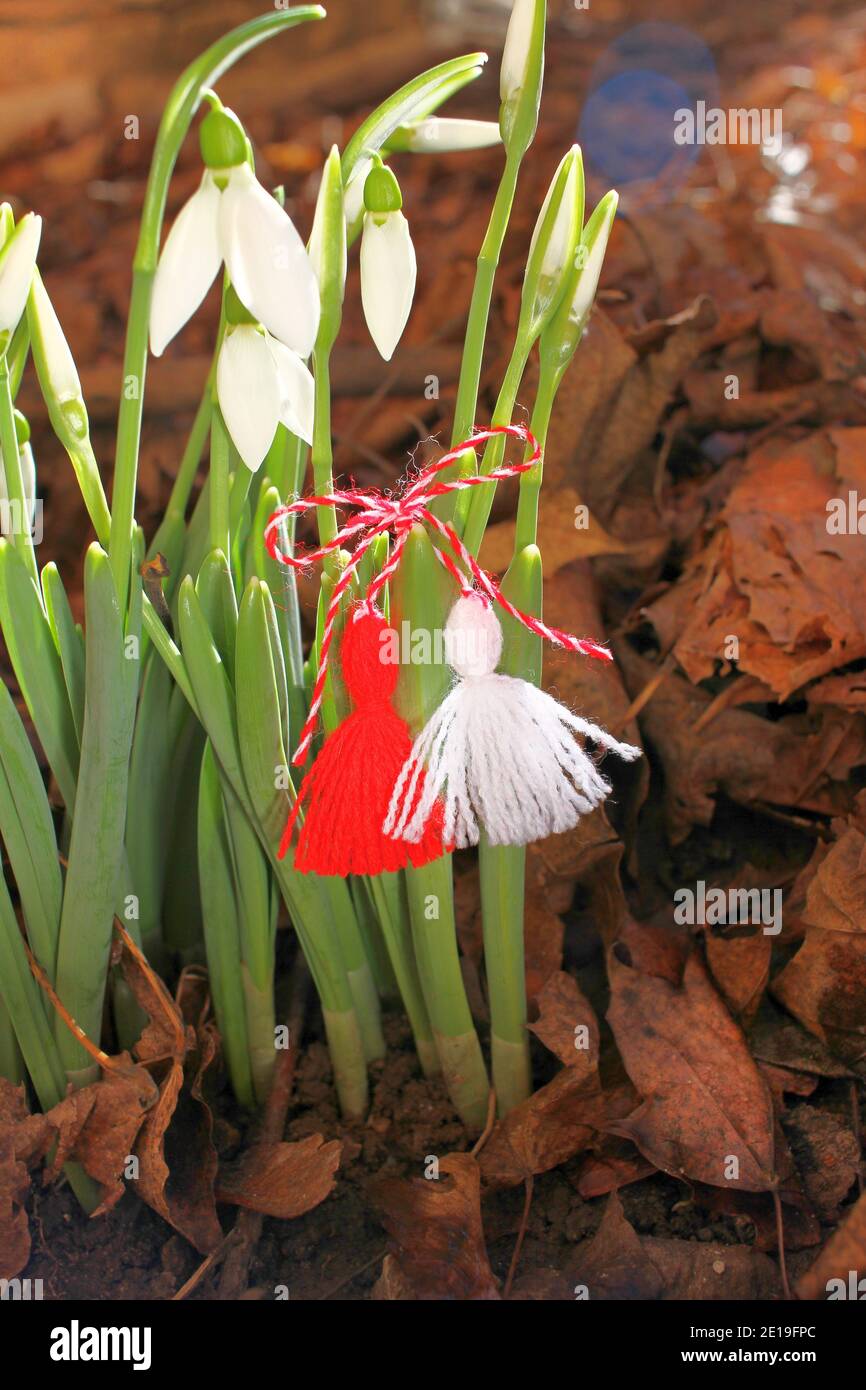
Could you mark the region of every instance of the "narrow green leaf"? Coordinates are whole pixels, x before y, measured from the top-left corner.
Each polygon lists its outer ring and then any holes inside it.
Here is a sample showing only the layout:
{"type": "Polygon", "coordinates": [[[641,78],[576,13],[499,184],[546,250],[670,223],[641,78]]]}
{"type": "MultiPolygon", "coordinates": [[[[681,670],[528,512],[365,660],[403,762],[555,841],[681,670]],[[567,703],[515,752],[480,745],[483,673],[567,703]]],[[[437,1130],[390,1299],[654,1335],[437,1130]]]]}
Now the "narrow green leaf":
{"type": "Polygon", "coordinates": [[[3,1002],[11,1019],[26,1066],[43,1109],[49,1109],[63,1098],[66,1090],[66,1080],[38,985],[31,972],[18,924],[4,877],[0,871],[0,978],[3,1002]]]}
{"type": "Polygon", "coordinates": [[[219,770],[209,742],[202,759],[198,805],[198,860],[204,930],[210,988],[233,1088],[239,1101],[251,1109],[255,1101],[246,1030],[246,1009],[241,973],[240,939],[231,850],[227,834],[219,770]]]}
{"type": "Polygon", "coordinates": [[[482,51],[449,60],[426,71],[406,84],[384,101],[362,124],[348,143],[342,159],[344,180],[346,184],[358,160],[367,155],[378,152],[389,137],[398,127],[429,114],[439,104],[436,99],[441,91],[443,100],[454,93],[458,79],[463,75],[468,82],[481,74],[488,57],[482,51]]]}
{"type": "MultiPolygon", "coordinates": [[[[88,548],[85,566],[86,655],[86,695],[81,757],[61,920],[57,967],[57,992],[76,1021],[92,1040],[99,1040],[114,913],[117,900],[123,849],[129,762],[134,712],[132,697],[135,689],[125,646],[125,627],[107,555],[96,542],[88,548]]],[[[88,1056],[59,1019],[54,1031],[67,1071],[74,1073],[90,1065],[88,1056]]]]}
{"type": "Polygon", "coordinates": [[[31,949],[51,980],[55,978],[56,955],[63,891],[63,887],[53,820],[35,754],[5,683],[0,685],[0,829],[18,889],[31,949]]]}
{"type": "Polygon", "coordinates": [[[229,677],[190,576],[186,576],[181,585],[178,598],[178,616],[183,655],[203,725],[213,745],[216,756],[234,788],[245,800],[245,806],[250,807],[242,771],[236,724],[234,695],[229,677]]]}
{"type": "Polygon", "coordinates": [[[59,654],[73,720],[79,745],[83,729],[85,686],[85,647],[83,634],[80,627],[75,622],[61,578],[54,562],[49,562],[42,570],[41,581],[47,616],[56,648],[59,654]]]}
{"type": "Polygon", "coordinates": [[[8,542],[0,539],[0,621],[17,680],[47,759],[56,779],[66,806],[71,811],[74,804],[79,758],[79,745],[71,710],[62,665],[39,594],[24,562],[8,542]]]}

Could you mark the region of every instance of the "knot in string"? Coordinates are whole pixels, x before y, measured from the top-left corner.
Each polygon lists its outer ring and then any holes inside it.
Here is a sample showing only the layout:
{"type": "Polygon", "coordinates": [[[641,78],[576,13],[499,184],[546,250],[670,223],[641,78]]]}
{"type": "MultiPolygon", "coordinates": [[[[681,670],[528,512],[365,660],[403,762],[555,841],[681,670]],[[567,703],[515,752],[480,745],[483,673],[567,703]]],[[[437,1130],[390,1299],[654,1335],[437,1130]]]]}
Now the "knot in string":
{"type": "Polygon", "coordinates": [[[495,603],[524,626],[555,645],[598,659],[612,659],[606,647],[547,626],[539,618],[523,613],[507,600],[492,577],[482,570],[455,530],[429,508],[438,497],[522,475],[542,460],[541,446],[529,430],[520,424],[477,429],[470,437],[435,461],[393,496],[374,489],[336,489],[326,494],[297,499],[275,510],[266,524],[264,538],[270,556],[278,562],[298,570],[355,545],[333,590],[325,619],[309,713],[292,760],[295,766],[305,761],[313,738],[326,684],[330,650],[341,601],[355,579],[360,562],[379,534],[393,533],[394,541],[388,561],[369,583],[364,600],[355,611],[358,618],[364,613],[381,614],[374,601],[398,568],[407,539],[414,525],[426,524],[445,544],[433,547],[438,558],[456,581],[463,595],[475,594],[489,603],[495,603]],[[352,513],[332,539],[314,549],[288,553],[279,546],[280,530],[287,520],[324,505],[352,513]],[[523,461],[448,480],[438,476],[468,452],[498,436],[512,437],[527,446],[527,456],[523,461]]]}

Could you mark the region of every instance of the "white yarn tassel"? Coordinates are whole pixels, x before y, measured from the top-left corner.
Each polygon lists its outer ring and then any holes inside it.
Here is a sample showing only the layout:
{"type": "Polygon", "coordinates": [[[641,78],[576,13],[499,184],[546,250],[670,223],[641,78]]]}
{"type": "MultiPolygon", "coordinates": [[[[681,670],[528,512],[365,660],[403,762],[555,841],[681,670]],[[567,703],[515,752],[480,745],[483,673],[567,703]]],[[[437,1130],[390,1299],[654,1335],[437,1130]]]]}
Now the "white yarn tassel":
{"type": "Polygon", "coordinates": [[[601,803],[611,789],[574,735],[579,734],[628,761],[640,757],[641,749],[617,741],[599,727],[575,715],[549,695],[524,680],[494,673],[501,654],[502,632],[496,613],[478,594],[459,598],[450,614],[445,633],[446,657],[460,679],[419,735],[394,788],[383,832],[412,843],[420,840],[438,798],[445,797],[443,840],[460,847],[477,844],[482,828],[489,844],[518,845],[569,829],[601,803]],[[424,781],[420,798],[417,790],[423,773],[424,781]]]}

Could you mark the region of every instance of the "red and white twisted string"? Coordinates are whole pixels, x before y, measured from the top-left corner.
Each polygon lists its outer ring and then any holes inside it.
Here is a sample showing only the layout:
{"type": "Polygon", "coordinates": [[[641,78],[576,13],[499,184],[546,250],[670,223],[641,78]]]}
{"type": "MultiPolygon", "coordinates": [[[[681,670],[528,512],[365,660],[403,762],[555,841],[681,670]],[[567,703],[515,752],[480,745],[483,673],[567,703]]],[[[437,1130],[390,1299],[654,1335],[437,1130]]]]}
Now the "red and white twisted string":
{"type": "Polygon", "coordinates": [[[561,648],[603,660],[612,660],[608,648],[552,627],[515,607],[502,593],[495,581],[482,569],[452,527],[430,511],[429,504],[437,497],[524,474],[542,459],[541,446],[529,430],[520,424],[481,429],[429,466],[399,494],[392,498],[377,490],[344,489],[296,500],[275,510],[267,522],[264,535],[268,551],[276,561],[300,570],[345,548],[348,541],[358,540],[333,590],[324,623],[317,673],[308,716],[292,760],[294,765],[301,765],[306,759],[314,734],[327,680],[329,654],[342,598],[353,581],[363,556],[379,534],[394,532],[394,544],[388,560],[369,585],[363,606],[369,606],[396,572],[411,528],[421,521],[437,531],[478,588],[473,588],[466,575],[446,552],[436,547],[437,556],[457,582],[464,594],[480,591],[529,630],[561,648]],[[355,514],[332,539],[317,548],[290,555],[279,547],[279,531],[285,520],[322,506],[355,509],[355,514]],[[499,467],[484,474],[473,474],[448,480],[437,480],[437,475],[460,459],[461,455],[499,435],[522,441],[532,451],[524,461],[499,467]]]}

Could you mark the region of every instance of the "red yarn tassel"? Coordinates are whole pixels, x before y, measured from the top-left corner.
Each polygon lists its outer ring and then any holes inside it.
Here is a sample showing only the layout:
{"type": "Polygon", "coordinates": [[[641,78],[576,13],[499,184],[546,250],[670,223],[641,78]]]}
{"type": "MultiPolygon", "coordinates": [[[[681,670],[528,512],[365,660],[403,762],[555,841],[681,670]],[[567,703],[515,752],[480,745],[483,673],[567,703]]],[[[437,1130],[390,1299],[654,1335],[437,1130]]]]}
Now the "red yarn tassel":
{"type": "Polygon", "coordinates": [[[297,870],[324,875],[373,875],[400,870],[410,863],[417,868],[443,855],[441,807],[437,808],[421,841],[413,845],[384,835],[382,829],[395,783],[413,747],[408,728],[389,703],[398,678],[398,665],[383,658],[382,634],[388,629],[383,614],[371,605],[362,604],[348,618],[341,645],[342,674],[355,709],[327,738],[302,784],[279,846],[278,858],[285,856],[302,809],[303,815],[294,862],[297,870]]]}

